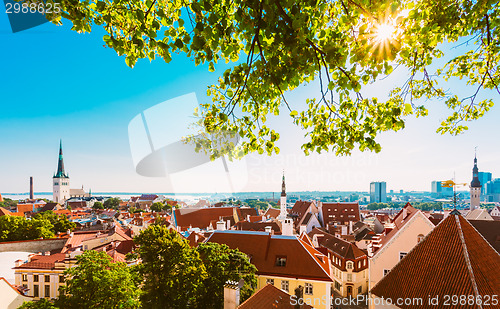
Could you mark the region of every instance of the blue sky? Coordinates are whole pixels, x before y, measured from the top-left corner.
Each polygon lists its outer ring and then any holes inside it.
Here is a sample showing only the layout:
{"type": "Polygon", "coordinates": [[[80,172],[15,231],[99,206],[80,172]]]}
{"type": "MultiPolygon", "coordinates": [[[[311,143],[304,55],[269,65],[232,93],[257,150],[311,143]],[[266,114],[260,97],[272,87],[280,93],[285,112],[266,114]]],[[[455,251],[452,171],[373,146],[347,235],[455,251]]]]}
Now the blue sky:
{"type": "MultiPolygon", "coordinates": [[[[60,27],[50,24],[45,24],[23,32],[11,33],[6,14],[0,11],[0,69],[0,134],[2,147],[0,153],[0,193],[24,192],[28,190],[29,176],[35,176],[35,191],[51,191],[51,177],[56,169],[59,139],[63,140],[66,167],[70,175],[72,188],[89,187],[94,191],[143,192],[212,192],[221,190],[210,175],[210,168],[202,168],[170,179],[145,177],[136,175],[130,152],[127,127],[130,121],[140,112],[163,101],[192,92],[196,93],[199,101],[206,100],[206,86],[216,81],[226,65],[218,66],[216,73],[209,73],[206,66],[196,67],[192,61],[183,55],[175,56],[171,62],[142,60],[132,69],[126,66],[123,57],[118,57],[114,50],[103,47],[103,31],[96,27],[91,34],[79,34],[69,29],[68,23],[60,27]]],[[[495,136],[500,129],[500,111],[497,105],[482,119],[470,125],[470,130],[461,136],[455,137],[437,135],[435,131],[445,113],[442,102],[433,102],[430,107],[431,115],[424,119],[409,119],[405,131],[396,133],[384,133],[379,137],[384,149],[379,154],[355,152],[351,157],[336,158],[332,153],[305,157],[300,150],[303,132],[292,125],[286,116],[270,119],[270,124],[281,132],[280,155],[272,157],[252,155],[244,159],[245,174],[236,169],[231,179],[238,179],[238,191],[279,191],[282,169],[286,171],[288,189],[295,191],[318,190],[368,190],[370,181],[386,180],[388,189],[430,190],[430,181],[450,178],[455,173],[459,181],[470,182],[474,147],[478,146],[479,169],[493,172],[495,177],[500,177],[499,161],[500,147],[495,136]]],[[[382,97],[393,84],[404,81],[405,72],[400,70],[370,89],[368,93],[382,97]]],[[[315,95],[315,87],[304,87],[294,92],[290,97],[291,104],[300,105],[307,98],[315,95]]],[[[456,82],[448,84],[451,89],[467,93],[462,84],[456,82]]],[[[166,123],[177,116],[173,113],[164,117],[166,123]]],[[[499,94],[485,93],[497,100],[499,94]]]]}

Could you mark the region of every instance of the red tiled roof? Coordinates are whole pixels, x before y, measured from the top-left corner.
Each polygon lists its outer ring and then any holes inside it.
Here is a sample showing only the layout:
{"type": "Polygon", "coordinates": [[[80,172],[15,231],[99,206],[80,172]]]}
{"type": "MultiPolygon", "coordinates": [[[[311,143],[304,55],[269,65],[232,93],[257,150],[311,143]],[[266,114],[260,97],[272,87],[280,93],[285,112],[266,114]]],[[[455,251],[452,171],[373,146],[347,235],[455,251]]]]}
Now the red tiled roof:
{"type": "Polygon", "coordinates": [[[468,220],[474,227],[490,244],[499,254],[500,252],[500,221],[475,220],[468,220]]]}
{"type": "MultiPolygon", "coordinates": [[[[182,231],[188,229],[189,227],[205,229],[209,226],[212,220],[219,221],[220,218],[234,215],[235,207],[220,207],[216,208],[211,208],[189,209],[188,208],[176,209],[174,212],[176,225],[181,227],[182,231]]],[[[216,226],[211,226],[214,228],[216,226]]]]}
{"type": "Polygon", "coordinates": [[[30,261],[19,266],[18,267],[14,267],[14,269],[52,269],[55,267],[55,263],[58,262],[64,261],[66,254],[64,253],[54,253],[56,254],[46,255],[36,255],[32,256],[30,261]]]}
{"type": "Polygon", "coordinates": [[[206,241],[219,243],[228,245],[232,249],[238,249],[246,254],[250,256],[250,262],[255,265],[258,270],[256,274],[265,275],[272,275],[286,277],[311,279],[315,280],[332,281],[330,274],[330,263],[327,257],[301,240],[294,236],[272,236],[264,232],[232,231],[215,231],[206,241]],[[276,266],[276,257],[286,257],[286,266],[276,266]]]}
{"type": "Polygon", "coordinates": [[[293,207],[289,212],[289,214],[293,215],[295,217],[294,222],[296,226],[300,223],[306,214],[311,212],[317,212],[317,208],[314,202],[308,201],[296,201],[296,202],[293,207]]]}
{"type": "MultiPolygon", "coordinates": [[[[380,297],[395,299],[400,298],[422,298],[424,306],[428,303],[428,297],[439,296],[440,304],[431,306],[436,309],[453,308],[453,306],[446,306],[444,302],[445,295],[472,295],[476,298],[479,294],[484,301],[486,295],[500,295],[500,255],[492,248],[472,225],[460,215],[451,214],[432,231],[373,288],[371,292],[380,297]]],[[[403,305],[399,308],[424,308],[420,305],[403,305]]],[[[477,303],[466,308],[482,308],[477,303]]],[[[489,308],[500,308],[496,304],[495,306],[489,308]]]]}
{"type": "MultiPolygon", "coordinates": [[[[328,249],[338,257],[342,259],[350,260],[354,260],[362,258],[366,258],[366,254],[360,249],[356,245],[346,241],[317,228],[315,228],[307,235],[312,239],[316,235],[319,247],[320,246],[328,249]]],[[[345,265],[344,263],[338,267],[345,271],[345,265]]]]}
{"type": "Polygon", "coordinates": [[[246,219],[248,215],[253,216],[257,216],[258,214],[257,209],[250,207],[240,207],[242,208],[237,208],[238,221],[245,220],[247,220],[246,219]]]}
{"type": "Polygon", "coordinates": [[[0,207],[0,216],[8,215],[12,215],[12,212],[11,212],[3,207],[0,207]]]}
{"type": "MultiPolygon", "coordinates": [[[[281,290],[270,284],[268,284],[254,294],[239,306],[238,305],[238,309],[273,309],[271,308],[280,309],[296,309],[296,307],[291,300],[291,295],[281,290]]],[[[313,308],[305,303],[304,305],[303,305],[298,308],[304,309],[313,308]]]]}
{"type": "Polygon", "coordinates": [[[360,221],[359,207],[359,203],[323,203],[321,208],[323,221],[324,226],[331,222],[346,222],[351,221],[355,222],[360,221]]]}
{"type": "Polygon", "coordinates": [[[276,218],[280,215],[280,209],[269,207],[265,213],[266,218],[269,214],[269,217],[276,218]]]}
{"type": "Polygon", "coordinates": [[[412,207],[410,203],[407,203],[399,212],[392,221],[393,225],[394,223],[394,228],[383,233],[385,234],[378,235],[380,238],[380,243],[379,241],[380,246],[374,247],[374,252],[376,252],[392,239],[397,233],[401,229],[405,226],[405,224],[411,220],[411,218],[421,211],[412,207]]]}
{"type": "Polygon", "coordinates": [[[277,235],[281,235],[281,229],[279,225],[275,222],[255,222],[241,221],[237,223],[236,223],[234,227],[236,230],[255,231],[265,231],[266,226],[271,226],[273,231],[277,235]]]}

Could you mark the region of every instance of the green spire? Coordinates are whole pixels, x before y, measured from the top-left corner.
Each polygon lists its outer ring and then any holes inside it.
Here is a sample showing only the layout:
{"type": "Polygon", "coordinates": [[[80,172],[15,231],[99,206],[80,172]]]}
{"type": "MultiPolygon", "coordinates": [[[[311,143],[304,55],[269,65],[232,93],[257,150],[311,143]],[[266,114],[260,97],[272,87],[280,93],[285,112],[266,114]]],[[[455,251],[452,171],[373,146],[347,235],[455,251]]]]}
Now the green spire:
{"type": "Polygon", "coordinates": [[[62,140],[60,140],[60,146],[58,163],[58,167],[56,175],[52,178],[69,178],[65,172],[64,167],[63,157],[62,146],[62,140]]]}

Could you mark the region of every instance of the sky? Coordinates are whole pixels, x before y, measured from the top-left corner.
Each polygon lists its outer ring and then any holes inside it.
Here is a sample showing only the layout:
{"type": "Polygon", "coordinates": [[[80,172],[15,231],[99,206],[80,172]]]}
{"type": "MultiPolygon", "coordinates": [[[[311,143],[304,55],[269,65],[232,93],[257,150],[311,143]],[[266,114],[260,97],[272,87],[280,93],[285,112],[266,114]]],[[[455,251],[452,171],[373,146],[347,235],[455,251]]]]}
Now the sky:
{"type": "MultiPolygon", "coordinates": [[[[168,192],[175,193],[255,191],[280,191],[283,170],[286,176],[287,191],[368,191],[370,181],[387,181],[387,190],[430,191],[431,181],[450,179],[455,175],[457,182],[470,182],[476,146],[480,171],[491,171],[494,177],[500,177],[499,157],[500,145],[496,136],[500,129],[500,107],[496,106],[480,120],[470,124],[467,132],[459,136],[440,135],[435,132],[447,112],[442,101],[427,102],[430,114],[427,118],[408,118],[404,131],[380,133],[378,140],[383,148],[379,154],[355,151],[350,157],[336,157],[333,153],[305,156],[299,147],[304,141],[304,131],[294,125],[283,108],[283,115],[269,119],[269,125],[281,133],[280,154],[271,156],[252,154],[237,162],[228,162],[228,173],[220,160],[162,177],[147,177],[137,174],[129,138],[129,125],[134,118],[141,122],[154,113],[163,143],[175,141],[185,129],[178,121],[185,115],[186,105],[161,103],[194,92],[198,103],[205,102],[207,85],[213,84],[228,65],[221,63],[212,74],[206,65],[197,66],[183,54],[175,56],[171,62],[140,60],[133,69],[126,66],[124,58],[118,56],[114,50],[105,47],[102,38],[104,31],[96,26],[90,34],[81,34],[71,31],[67,21],[62,27],[47,23],[22,32],[12,33],[5,11],[0,11],[0,142],[0,193],[20,193],[29,191],[29,177],[33,175],[37,192],[52,192],[52,177],[57,169],[58,141],[62,139],[66,170],[69,174],[72,188],[91,188],[93,192],[168,192]]],[[[392,86],[404,82],[406,71],[398,69],[389,77],[368,88],[365,94],[384,97],[392,86]]],[[[300,108],[308,97],[314,97],[317,93],[315,86],[302,87],[287,95],[293,107],[300,108]]],[[[466,95],[473,91],[461,82],[453,81],[448,84],[450,90],[466,95]]],[[[498,101],[499,95],[492,92],[480,94],[498,101]]],[[[448,54],[459,53],[454,48],[448,54]]]]}

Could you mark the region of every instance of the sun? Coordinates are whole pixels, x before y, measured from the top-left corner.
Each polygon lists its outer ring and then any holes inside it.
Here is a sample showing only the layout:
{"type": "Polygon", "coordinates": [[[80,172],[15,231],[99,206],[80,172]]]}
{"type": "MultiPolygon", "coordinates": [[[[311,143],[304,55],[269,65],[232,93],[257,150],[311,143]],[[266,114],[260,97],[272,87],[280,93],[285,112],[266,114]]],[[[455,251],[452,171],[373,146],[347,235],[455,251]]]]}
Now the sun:
{"type": "Polygon", "coordinates": [[[376,30],[375,37],[378,42],[381,43],[392,40],[394,35],[396,31],[396,28],[392,25],[388,23],[384,23],[379,25],[376,30]]]}

